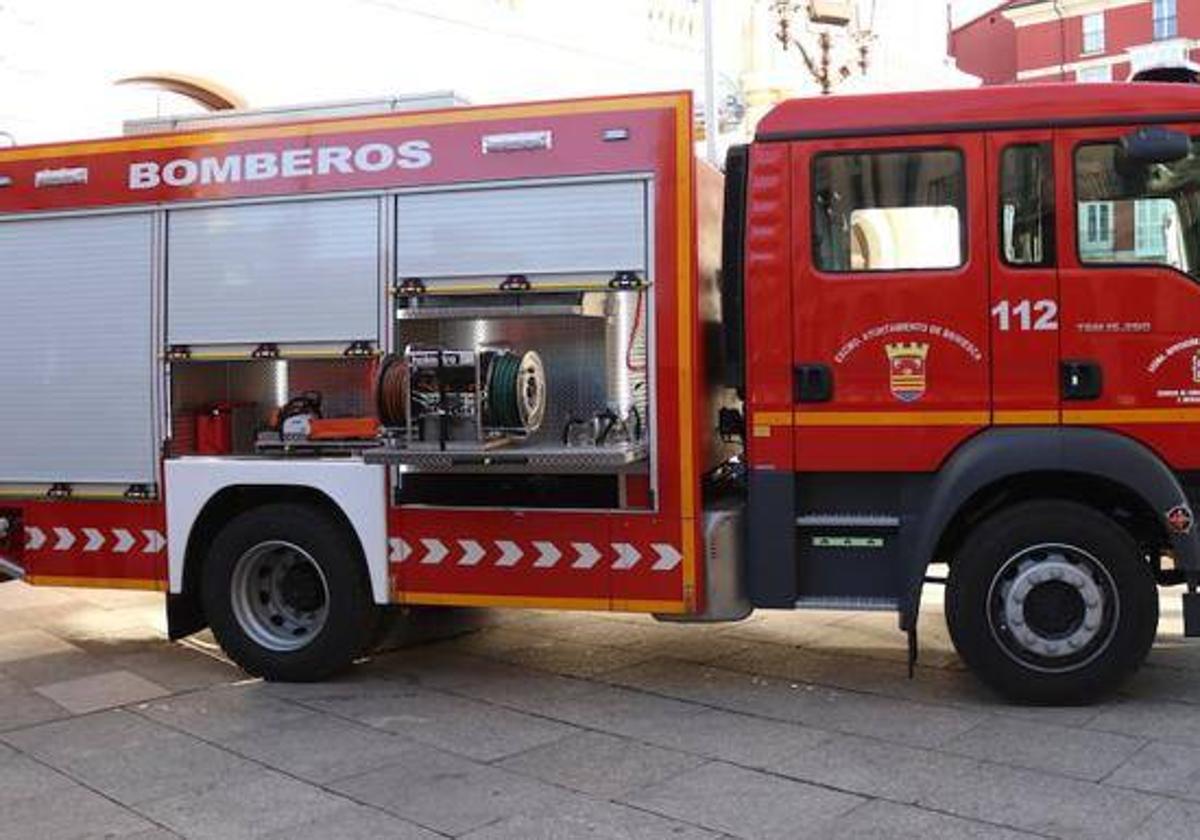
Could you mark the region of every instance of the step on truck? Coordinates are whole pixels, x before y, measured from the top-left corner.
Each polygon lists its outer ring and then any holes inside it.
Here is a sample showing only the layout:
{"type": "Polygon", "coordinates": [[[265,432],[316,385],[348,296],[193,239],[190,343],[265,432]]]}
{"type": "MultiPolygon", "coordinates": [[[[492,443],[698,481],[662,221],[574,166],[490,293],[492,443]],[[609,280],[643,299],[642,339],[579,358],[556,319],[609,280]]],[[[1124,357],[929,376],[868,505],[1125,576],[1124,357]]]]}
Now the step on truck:
{"type": "Polygon", "coordinates": [[[1178,84],[1021,87],[795,100],[777,106],[720,172],[695,158],[690,96],[673,93],[276,121],[228,119],[133,137],[0,149],[0,556],[7,571],[32,583],[163,590],[173,639],[207,627],[246,671],[274,680],[319,680],[367,651],[385,606],[446,605],[632,611],[680,621],[741,620],[757,607],[893,611],[914,655],[922,586],[944,581],[949,632],[966,665],[1002,694],[1027,702],[1087,701],[1113,689],[1143,661],[1156,635],[1160,586],[1181,586],[1186,635],[1200,635],[1200,549],[1194,517],[1200,469],[1200,88],[1178,84]]]}

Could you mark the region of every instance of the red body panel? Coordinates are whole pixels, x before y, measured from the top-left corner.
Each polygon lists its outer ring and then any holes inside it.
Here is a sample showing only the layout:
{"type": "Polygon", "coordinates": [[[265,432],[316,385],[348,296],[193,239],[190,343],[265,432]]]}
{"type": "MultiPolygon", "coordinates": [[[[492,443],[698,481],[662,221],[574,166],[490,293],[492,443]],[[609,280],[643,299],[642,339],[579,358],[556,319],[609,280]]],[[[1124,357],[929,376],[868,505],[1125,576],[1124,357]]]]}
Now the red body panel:
{"type": "Polygon", "coordinates": [[[119,588],[166,589],[167,578],[165,510],[161,504],[144,502],[58,501],[30,501],[18,503],[26,539],[18,561],[29,571],[28,582],[47,585],[89,585],[119,588]]]}
{"type": "Polygon", "coordinates": [[[792,213],[789,148],[783,144],[754,146],[751,153],[748,179],[745,254],[748,459],[754,469],[793,470],[792,417],[793,386],[791,368],[793,337],[791,263],[792,213]]]}
{"type": "MultiPolygon", "coordinates": [[[[0,213],[171,205],[180,202],[622,173],[652,177],[656,364],[652,378],[656,396],[655,461],[658,477],[653,512],[619,511],[575,512],[397,508],[381,500],[390,538],[393,598],[408,603],[513,603],[678,612],[697,610],[703,583],[700,566],[699,469],[704,371],[698,341],[696,209],[691,100],[688,94],[649,95],[412,113],[0,150],[0,174],[12,180],[0,193],[0,213]],[[553,147],[533,153],[482,154],[484,135],[553,130],[553,147]],[[86,167],[86,183],[36,187],[37,172],[86,167]],[[602,139],[606,129],[623,129],[627,138],[611,143],[602,139]],[[442,562],[430,562],[441,550],[429,553],[435,539],[446,547],[442,562]]],[[[112,528],[164,532],[161,504],[15,501],[11,505],[37,533],[93,527],[106,535],[106,546],[85,551],[86,539],[40,542],[20,557],[34,581],[109,584],[115,580],[160,586],[168,577],[162,545],[111,553],[112,528]]],[[[633,488],[647,502],[647,487],[633,488]]]]}
{"type": "MultiPolygon", "coordinates": [[[[1000,425],[1058,424],[1059,420],[1059,330],[1001,329],[999,320],[994,315],[990,320],[993,423],[1000,425]]],[[[1058,267],[1011,266],[1006,263],[998,246],[989,249],[990,277],[989,312],[1000,306],[1013,307],[1025,302],[1049,301],[1057,305],[1059,301],[1058,267]]],[[[1002,223],[1000,215],[1000,171],[1003,152],[1009,147],[1051,142],[1052,133],[1045,129],[992,133],[987,136],[988,226],[994,242],[1000,234],[1002,223]]],[[[1057,183],[1067,176],[1056,169],[1053,175],[1057,183]]],[[[1060,217],[1064,208],[1058,207],[1060,217]]]]}

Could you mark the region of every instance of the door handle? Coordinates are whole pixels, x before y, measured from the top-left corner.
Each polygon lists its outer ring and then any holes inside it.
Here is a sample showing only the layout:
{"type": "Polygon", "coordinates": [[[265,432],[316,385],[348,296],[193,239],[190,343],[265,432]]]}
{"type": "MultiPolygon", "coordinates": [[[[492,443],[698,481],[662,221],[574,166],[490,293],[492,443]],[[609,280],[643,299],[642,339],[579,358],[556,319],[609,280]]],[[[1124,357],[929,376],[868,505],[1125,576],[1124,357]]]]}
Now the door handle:
{"type": "Polygon", "coordinates": [[[1102,368],[1097,362],[1085,360],[1064,360],[1061,364],[1061,379],[1062,399],[1076,401],[1097,399],[1101,396],[1103,384],[1102,368]]]}
{"type": "Polygon", "coordinates": [[[832,372],[828,365],[818,363],[797,365],[794,369],[794,403],[818,403],[831,401],[833,397],[833,379],[832,372]]]}

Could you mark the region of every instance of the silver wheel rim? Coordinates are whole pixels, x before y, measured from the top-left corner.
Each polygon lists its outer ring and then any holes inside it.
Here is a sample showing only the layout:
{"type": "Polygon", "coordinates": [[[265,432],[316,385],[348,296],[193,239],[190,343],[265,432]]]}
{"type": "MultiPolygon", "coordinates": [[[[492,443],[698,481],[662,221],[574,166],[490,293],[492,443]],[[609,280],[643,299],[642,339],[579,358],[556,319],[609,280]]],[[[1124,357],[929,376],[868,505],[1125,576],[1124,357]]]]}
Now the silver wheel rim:
{"type": "Polygon", "coordinates": [[[257,644],[272,651],[287,652],[305,647],[320,633],[328,617],[329,591],[326,579],[318,564],[307,551],[287,541],[273,540],[260,543],[246,551],[237,561],[231,580],[231,604],[235,618],[244,632],[257,644]]]}
{"type": "Polygon", "coordinates": [[[1008,559],[993,578],[988,595],[988,619],[992,635],[1007,655],[1025,668],[1046,673],[1065,673],[1086,667],[1107,649],[1117,628],[1120,611],[1119,593],[1109,571],[1091,554],[1076,546],[1057,543],[1045,543],[1025,548],[1008,559]]]}

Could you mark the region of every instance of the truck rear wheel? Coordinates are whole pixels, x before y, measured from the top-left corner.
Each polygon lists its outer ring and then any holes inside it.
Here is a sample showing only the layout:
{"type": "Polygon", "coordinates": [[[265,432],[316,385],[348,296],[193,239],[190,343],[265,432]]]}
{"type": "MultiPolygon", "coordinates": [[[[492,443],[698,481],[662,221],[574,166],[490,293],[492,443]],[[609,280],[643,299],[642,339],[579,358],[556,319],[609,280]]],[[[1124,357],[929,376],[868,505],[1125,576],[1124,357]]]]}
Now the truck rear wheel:
{"type": "Polygon", "coordinates": [[[1024,702],[1073,704],[1091,702],[1112,691],[1143,662],[1155,638],[1158,618],[1158,596],[1152,572],[1132,537],[1111,519],[1084,505],[1059,501],[1035,501],[1014,506],[987,519],[969,535],[951,567],[944,606],[951,636],[959,655],[977,676],[1007,698],[1024,702]]]}
{"type": "Polygon", "coordinates": [[[203,570],[203,601],[210,626],[225,652],[248,673],[275,681],[311,681],[323,679],[348,666],[355,658],[365,652],[373,636],[379,612],[373,601],[359,546],[341,522],[315,506],[299,504],[272,504],[249,510],[230,521],[214,539],[203,570]]]}

